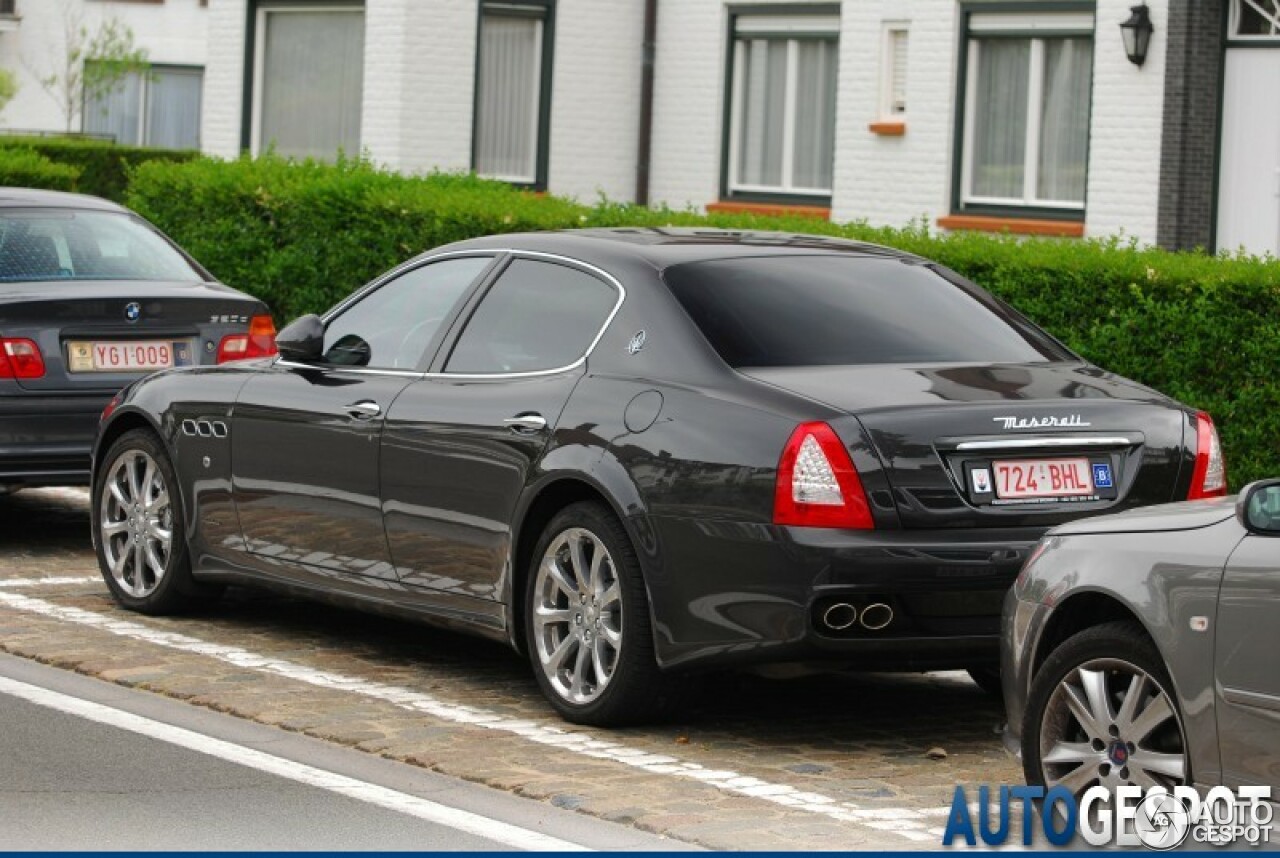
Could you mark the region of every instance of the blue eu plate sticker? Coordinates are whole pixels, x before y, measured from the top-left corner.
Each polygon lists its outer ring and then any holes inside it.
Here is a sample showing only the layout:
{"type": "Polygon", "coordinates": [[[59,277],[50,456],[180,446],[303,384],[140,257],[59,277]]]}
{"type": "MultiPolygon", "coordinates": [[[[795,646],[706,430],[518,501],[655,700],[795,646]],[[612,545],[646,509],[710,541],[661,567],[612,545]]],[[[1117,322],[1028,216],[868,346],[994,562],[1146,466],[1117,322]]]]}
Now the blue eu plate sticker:
{"type": "Polygon", "coordinates": [[[1096,463],[1092,465],[1093,480],[1095,487],[1099,489],[1108,488],[1112,488],[1113,484],[1111,468],[1109,464],[1101,463],[1096,463]]]}

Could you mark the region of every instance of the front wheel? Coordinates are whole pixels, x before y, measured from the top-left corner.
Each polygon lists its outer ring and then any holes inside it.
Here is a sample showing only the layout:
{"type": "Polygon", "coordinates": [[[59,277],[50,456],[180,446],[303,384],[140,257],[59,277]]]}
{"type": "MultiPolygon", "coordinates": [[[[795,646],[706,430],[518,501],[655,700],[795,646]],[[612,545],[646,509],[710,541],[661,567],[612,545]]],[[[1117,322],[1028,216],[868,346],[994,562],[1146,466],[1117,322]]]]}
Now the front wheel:
{"type": "Polygon", "coordinates": [[[639,722],[656,715],[671,703],[671,683],[661,674],[655,659],[647,599],[639,563],[626,532],[611,512],[600,504],[585,502],[566,507],[550,521],[535,549],[525,597],[525,622],[528,653],[541,690],[560,715],[571,722],[599,726],[614,726],[639,722]]]}
{"type": "Polygon", "coordinates": [[[97,476],[93,490],[93,524],[100,570],[115,600],[127,609],[154,615],[172,614],[217,596],[222,588],[196,583],[192,577],[186,544],[185,526],[176,477],[164,447],[151,431],[136,428],[120,436],[103,457],[107,465],[97,476]]]}
{"type": "Polygon", "coordinates": [[[1169,788],[1191,782],[1188,751],[1181,717],[1169,675],[1154,645],[1141,629],[1132,623],[1107,623],[1075,634],[1052,653],[1033,680],[1023,723],[1022,750],[1025,777],[1030,785],[1061,786],[1078,796],[1095,784],[1112,788],[1121,785],[1169,788]]]}

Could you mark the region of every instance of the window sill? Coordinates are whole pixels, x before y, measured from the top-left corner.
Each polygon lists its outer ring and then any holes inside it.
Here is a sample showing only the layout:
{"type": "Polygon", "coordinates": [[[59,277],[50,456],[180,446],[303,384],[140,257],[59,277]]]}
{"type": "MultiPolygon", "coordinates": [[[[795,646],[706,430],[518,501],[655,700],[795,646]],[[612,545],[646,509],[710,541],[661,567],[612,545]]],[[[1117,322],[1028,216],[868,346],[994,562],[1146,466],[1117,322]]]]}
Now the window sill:
{"type": "Polygon", "coordinates": [[[823,220],[830,220],[830,208],[826,206],[776,203],[767,203],[725,200],[709,203],[705,206],[707,213],[734,214],[746,214],[766,216],[789,216],[804,217],[823,220]]]}
{"type": "Polygon", "coordinates": [[[1081,221],[1055,220],[969,215],[950,215],[937,218],[937,225],[943,229],[994,232],[1005,232],[1014,234],[1082,238],[1085,233],[1085,224],[1081,221]]]}
{"type": "Polygon", "coordinates": [[[906,132],[906,122],[903,120],[886,120],[882,121],[876,121],[869,124],[868,129],[872,134],[883,136],[904,136],[906,132]]]}

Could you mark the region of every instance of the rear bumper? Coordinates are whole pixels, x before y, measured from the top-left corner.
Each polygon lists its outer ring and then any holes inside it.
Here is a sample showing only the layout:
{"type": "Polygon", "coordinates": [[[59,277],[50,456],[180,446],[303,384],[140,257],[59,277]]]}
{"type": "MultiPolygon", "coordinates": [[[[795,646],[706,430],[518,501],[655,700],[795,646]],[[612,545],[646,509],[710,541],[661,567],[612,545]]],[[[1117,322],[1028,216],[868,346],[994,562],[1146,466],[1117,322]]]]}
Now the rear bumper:
{"type": "Polygon", "coordinates": [[[0,397],[0,485],[87,485],[90,480],[90,458],[101,412],[111,395],[94,394],[74,396],[22,395],[0,397]]]}
{"type": "Polygon", "coordinates": [[[669,666],[833,660],[846,667],[876,670],[944,669],[998,665],[1001,605],[1022,564],[1044,531],[1040,528],[938,531],[841,531],[658,516],[635,522],[653,533],[653,549],[642,553],[653,612],[659,662],[669,666]],[[829,606],[851,604],[861,616],[868,605],[883,604],[892,609],[892,620],[882,629],[871,629],[858,622],[843,630],[830,627],[823,618],[829,606]]]}

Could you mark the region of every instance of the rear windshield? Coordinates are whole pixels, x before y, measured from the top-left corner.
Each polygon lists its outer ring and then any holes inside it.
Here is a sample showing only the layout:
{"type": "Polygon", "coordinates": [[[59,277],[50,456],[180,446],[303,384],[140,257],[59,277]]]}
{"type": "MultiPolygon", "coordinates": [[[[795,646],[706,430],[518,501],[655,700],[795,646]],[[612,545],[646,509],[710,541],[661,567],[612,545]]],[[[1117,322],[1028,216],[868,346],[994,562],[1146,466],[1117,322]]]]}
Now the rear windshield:
{"type": "Polygon", "coordinates": [[[887,259],[827,256],[741,258],[682,264],[664,270],[667,285],[722,358],[734,368],[942,362],[1019,363],[1069,359],[1070,355],[989,296],[953,283],[928,268],[887,259]]]}
{"type": "Polygon", "coordinates": [[[139,280],[200,281],[204,279],[167,241],[141,222],[125,213],[57,209],[53,210],[0,210],[0,282],[80,280],[139,280]]]}

